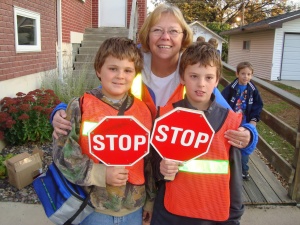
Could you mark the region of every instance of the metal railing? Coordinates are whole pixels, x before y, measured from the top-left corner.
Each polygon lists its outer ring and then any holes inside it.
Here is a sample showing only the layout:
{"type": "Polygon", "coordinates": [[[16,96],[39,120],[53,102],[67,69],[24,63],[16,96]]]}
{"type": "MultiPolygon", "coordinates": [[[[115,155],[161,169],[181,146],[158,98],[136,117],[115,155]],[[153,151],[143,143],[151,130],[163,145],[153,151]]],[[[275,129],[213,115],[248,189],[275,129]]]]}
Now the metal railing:
{"type": "Polygon", "coordinates": [[[136,37],[138,26],[138,7],[137,0],[132,0],[131,16],[130,17],[129,31],[128,38],[134,40],[136,43],[137,41],[136,37]]]}

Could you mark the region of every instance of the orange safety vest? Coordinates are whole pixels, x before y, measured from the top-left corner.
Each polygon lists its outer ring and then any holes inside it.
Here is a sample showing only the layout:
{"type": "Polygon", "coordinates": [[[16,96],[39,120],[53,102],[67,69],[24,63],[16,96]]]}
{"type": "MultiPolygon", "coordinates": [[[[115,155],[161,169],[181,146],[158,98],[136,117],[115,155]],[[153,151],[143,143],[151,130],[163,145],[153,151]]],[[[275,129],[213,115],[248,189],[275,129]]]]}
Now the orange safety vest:
{"type": "MultiPolygon", "coordinates": [[[[117,110],[108,104],[100,100],[96,97],[90,94],[85,93],[80,99],[81,107],[82,120],[82,124],[87,121],[97,123],[105,116],[117,116],[119,110],[117,110]]],[[[152,120],[150,112],[147,106],[141,101],[135,98],[131,107],[125,111],[124,115],[132,115],[144,125],[147,129],[151,129],[152,120]]],[[[144,175],[144,160],[142,159],[136,163],[132,166],[125,167],[129,170],[129,177],[128,182],[136,185],[140,185],[144,184],[145,180],[144,175]]],[[[95,163],[99,163],[99,160],[89,153],[88,136],[84,134],[83,130],[85,126],[81,125],[80,130],[79,144],[81,145],[82,153],[88,155],[95,163]]]]}
{"type": "MultiPolygon", "coordinates": [[[[142,99],[148,106],[151,112],[152,116],[152,118],[155,118],[157,113],[157,107],[156,107],[154,102],[146,85],[143,82],[142,87],[142,99]]],[[[181,84],[179,84],[169,99],[166,105],[176,102],[183,99],[184,97],[184,86],[181,84]]]]}
{"type": "MultiPolygon", "coordinates": [[[[177,215],[194,218],[217,221],[223,221],[228,220],[230,208],[230,189],[229,185],[230,181],[229,155],[230,145],[224,137],[224,132],[230,129],[237,129],[241,122],[241,114],[237,114],[230,110],[225,121],[220,130],[215,134],[208,153],[195,160],[191,160],[190,162],[200,165],[199,162],[204,162],[209,169],[213,166],[225,162],[225,170],[223,164],[222,173],[205,171],[203,172],[179,171],[174,180],[170,182],[166,182],[166,188],[164,200],[165,208],[170,212],[177,215]]],[[[160,112],[163,114],[174,108],[171,104],[170,106],[162,107],[160,112]]],[[[198,169],[203,170],[203,167],[198,169]]]]}

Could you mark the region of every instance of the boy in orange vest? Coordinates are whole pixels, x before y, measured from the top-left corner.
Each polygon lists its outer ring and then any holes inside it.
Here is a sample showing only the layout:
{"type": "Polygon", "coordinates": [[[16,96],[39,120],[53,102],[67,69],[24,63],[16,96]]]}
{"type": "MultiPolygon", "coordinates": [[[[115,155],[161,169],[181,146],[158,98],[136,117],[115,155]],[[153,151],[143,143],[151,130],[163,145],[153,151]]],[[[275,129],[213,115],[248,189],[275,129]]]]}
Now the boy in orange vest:
{"type": "Polygon", "coordinates": [[[203,43],[196,42],[185,50],[182,55],[179,70],[181,82],[186,87],[186,95],[184,99],[159,109],[160,116],[177,107],[183,107],[191,109],[203,111],[207,119],[215,131],[214,137],[208,152],[197,159],[189,161],[183,164],[161,158],[155,151],[152,163],[155,177],[158,183],[158,192],[155,201],[151,225],[214,225],[218,224],[227,225],[237,225],[244,211],[244,207],[242,203],[241,155],[240,149],[231,146],[224,137],[224,132],[228,129],[235,129],[241,125],[241,116],[227,109],[216,103],[213,90],[218,84],[221,74],[222,65],[219,54],[213,46],[205,42],[203,43]],[[175,176],[174,181],[166,181],[163,177],[171,177],[175,176]]]}
{"type": "Polygon", "coordinates": [[[132,115],[142,123],[146,128],[151,129],[152,121],[151,113],[145,103],[136,98],[129,92],[134,78],[137,73],[140,73],[143,67],[143,58],[141,53],[132,40],[125,38],[111,38],[104,41],[100,47],[95,58],[94,66],[97,76],[101,82],[101,86],[85,93],[82,97],[73,99],[69,102],[67,110],[68,119],[72,122],[72,130],[68,132],[67,136],[61,136],[56,140],[54,138],[53,157],[53,161],[66,178],[73,183],[84,186],[88,192],[93,185],[94,187],[90,195],[92,204],[95,208],[95,212],[86,217],[80,224],[83,225],[94,225],[98,224],[109,225],[114,225],[116,221],[122,221],[118,224],[127,225],[141,225],[143,216],[149,219],[151,219],[154,198],[155,186],[153,178],[151,174],[151,166],[150,161],[147,156],[130,167],[107,166],[98,161],[89,151],[88,138],[83,129],[85,121],[97,123],[105,116],[132,115]]]}

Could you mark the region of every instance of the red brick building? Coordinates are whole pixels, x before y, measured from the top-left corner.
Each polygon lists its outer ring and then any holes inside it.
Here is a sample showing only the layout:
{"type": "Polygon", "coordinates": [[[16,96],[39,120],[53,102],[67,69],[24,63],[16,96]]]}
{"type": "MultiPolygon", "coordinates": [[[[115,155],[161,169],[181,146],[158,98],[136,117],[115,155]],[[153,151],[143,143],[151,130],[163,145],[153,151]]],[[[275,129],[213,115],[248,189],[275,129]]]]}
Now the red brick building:
{"type": "MultiPolygon", "coordinates": [[[[62,52],[62,55],[69,57],[72,52],[72,44],[81,42],[85,28],[107,26],[120,26],[111,22],[122,21],[125,28],[129,28],[132,0],[30,0],[4,0],[0,4],[0,99],[6,96],[14,96],[18,91],[26,92],[40,87],[40,77],[48,72],[55,72],[57,68],[57,60],[58,52],[62,52]],[[125,15],[121,20],[118,15],[125,15]]],[[[147,0],[137,0],[139,17],[138,26],[140,28],[147,14],[147,0]]]]}

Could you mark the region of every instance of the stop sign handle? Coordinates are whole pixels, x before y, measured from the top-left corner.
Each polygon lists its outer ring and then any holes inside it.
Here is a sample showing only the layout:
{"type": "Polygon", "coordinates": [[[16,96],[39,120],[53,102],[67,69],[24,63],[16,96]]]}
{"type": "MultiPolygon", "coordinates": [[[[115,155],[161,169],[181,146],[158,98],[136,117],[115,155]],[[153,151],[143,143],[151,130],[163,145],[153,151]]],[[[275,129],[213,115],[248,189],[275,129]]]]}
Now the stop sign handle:
{"type": "Polygon", "coordinates": [[[165,181],[166,180],[173,181],[175,178],[175,176],[164,176],[165,181]]]}
{"type": "MultiPolygon", "coordinates": [[[[165,181],[166,180],[173,181],[174,180],[176,175],[172,176],[164,176],[165,181]]],[[[180,163],[177,165],[182,166],[183,166],[182,163],[178,162],[180,163]],[[182,165],[180,165],[180,164],[181,164],[182,165]]],[[[168,159],[163,159],[166,160],[168,159]]],[[[172,161],[174,160],[169,160],[172,161]]]]}

